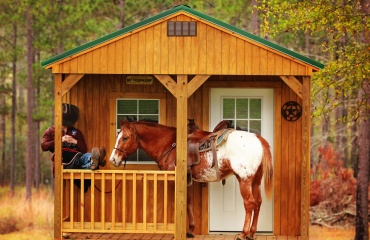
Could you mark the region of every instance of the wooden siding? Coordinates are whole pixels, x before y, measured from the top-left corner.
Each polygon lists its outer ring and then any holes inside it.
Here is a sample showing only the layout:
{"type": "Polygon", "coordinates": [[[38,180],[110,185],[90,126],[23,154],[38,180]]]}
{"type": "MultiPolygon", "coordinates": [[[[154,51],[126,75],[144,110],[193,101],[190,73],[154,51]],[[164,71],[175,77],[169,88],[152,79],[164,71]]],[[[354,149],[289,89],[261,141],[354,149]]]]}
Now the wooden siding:
{"type": "Polygon", "coordinates": [[[51,65],[53,73],[80,73],[109,74],[192,74],[221,75],[291,75],[300,76],[312,74],[312,67],[291,57],[285,55],[277,51],[256,43],[244,37],[206,22],[195,19],[185,14],[181,14],[174,17],[154,23],[148,26],[92,48],[51,65]],[[198,32],[196,37],[167,37],[167,21],[196,21],[198,32]]]}
{"type": "MultiPolygon", "coordinates": [[[[209,90],[214,87],[261,88],[274,88],[274,94],[274,116],[275,120],[274,131],[274,227],[274,235],[293,236],[299,236],[301,223],[300,209],[301,205],[301,177],[302,145],[302,118],[295,122],[288,122],[281,117],[280,109],[285,102],[293,100],[302,104],[302,100],[278,77],[270,76],[226,76],[219,75],[211,77],[196,91],[190,97],[188,101],[188,118],[194,118],[200,127],[204,129],[209,129],[209,90]]],[[[165,118],[160,121],[170,126],[176,126],[176,100],[159,81],[155,80],[152,85],[128,85],[125,81],[125,75],[85,75],[63,98],[63,102],[69,102],[76,105],[80,108],[80,117],[76,125],[84,134],[89,150],[94,146],[106,146],[108,158],[113,148],[115,135],[114,129],[115,125],[114,111],[115,105],[112,101],[115,97],[130,97],[140,94],[145,97],[165,98],[165,118]]],[[[195,234],[208,234],[208,184],[194,183],[188,190],[193,200],[196,225],[195,234]]],[[[136,165],[128,164],[126,169],[158,169],[157,165],[136,165]]],[[[118,169],[108,163],[103,169],[118,169]]],[[[85,195],[85,201],[89,201],[91,188],[85,195]]],[[[110,220],[109,212],[106,212],[106,217],[110,220]]],[[[101,198],[99,193],[96,201],[101,198]]],[[[89,219],[88,212],[85,218],[89,219]]]]}

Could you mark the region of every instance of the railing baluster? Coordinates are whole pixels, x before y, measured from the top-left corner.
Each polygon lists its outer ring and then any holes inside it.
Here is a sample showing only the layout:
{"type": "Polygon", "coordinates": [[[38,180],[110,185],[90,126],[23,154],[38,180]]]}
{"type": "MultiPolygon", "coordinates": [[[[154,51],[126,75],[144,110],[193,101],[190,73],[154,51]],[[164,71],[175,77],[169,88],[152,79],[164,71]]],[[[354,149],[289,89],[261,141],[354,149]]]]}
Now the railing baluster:
{"type": "Polygon", "coordinates": [[[90,218],[91,220],[91,227],[90,227],[93,231],[95,228],[95,197],[94,199],[95,193],[95,173],[91,172],[91,187],[90,189],[91,193],[90,197],[91,207],[90,215],[91,214],[90,218]]]}
{"type": "Polygon", "coordinates": [[[154,177],[153,183],[154,185],[154,190],[153,188],[154,193],[153,198],[154,196],[153,206],[154,210],[153,211],[153,218],[154,230],[156,233],[157,229],[157,203],[158,205],[157,196],[158,198],[157,190],[158,192],[157,187],[157,175],[155,172],[154,177]]]}
{"type": "Polygon", "coordinates": [[[146,226],[147,220],[147,190],[148,192],[147,185],[147,175],[148,174],[144,173],[143,180],[143,230],[147,230],[147,224],[146,226]]]}
{"type": "Polygon", "coordinates": [[[85,204],[84,199],[84,173],[82,172],[81,174],[81,178],[80,182],[81,180],[80,197],[81,201],[80,206],[80,213],[81,219],[80,223],[81,223],[80,229],[84,229],[84,211],[85,207],[84,209],[85,204]]]}
{"type": "Polygon", "coordinates": [[[113,231],[115,228],[115,219],[116,205],[115,192],[116,194],[115,184],[116,186],[115,182],[116,180],[115,176],[116,177],[115,173],[112,173],[111,187],[112,191],[111,190],[112,198],[112,207],[111,212],[112,220],[111,218],[112,226],[113,231]]]}
{"type": "Polygon", "coordinates": [[[101,218],[102,230],[105,230],[105,195],[104,197],[105,189],[105,174],[103,173],[101,173],[101,218]]]}
{"type": "Polygon", "coordinates": [[[168,205],[167,207],[168,187],[168,175],[166,174],[164,174],[164,201],[163,205],[164,204],[163,208],[164,214],[164,226],[166,231],[167,229],[167,220],[168,222],[167,216],[168,214],[167,213],[168,205]]]}
{"type": "Polygon", "coordinates": [[[122,173],[122,229],[125,230],[126,228],[126,173],[122,173]]]}
{"type": "Polygon", "coordinates": [[[136,230],[136,186],[137,176],[135,172],[133,175],[133,186],[132,191],[133,191],[132,195],[133,193],[132,200],[132,216],[133,214],[132,218],[133,230],[136,230]]]}
{"type": "Polygon", "coordinates": [[[74,190],[73,186],[74,180],[74,173],[70,173],[70,229],[74,229],[74,190]]]}

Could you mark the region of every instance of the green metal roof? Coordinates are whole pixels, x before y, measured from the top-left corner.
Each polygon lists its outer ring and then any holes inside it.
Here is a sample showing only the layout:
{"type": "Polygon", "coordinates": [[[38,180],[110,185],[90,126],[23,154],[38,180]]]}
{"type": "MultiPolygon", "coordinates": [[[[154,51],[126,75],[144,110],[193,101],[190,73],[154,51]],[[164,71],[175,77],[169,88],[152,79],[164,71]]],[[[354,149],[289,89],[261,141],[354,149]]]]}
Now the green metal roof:
{"type": "Polygon", "coordinates": [[[134,30],[157,21],[161,19],[169,16],[178,12],[182,11],[195,16],[213,24],[217,25],[223,28],[236,33],[249,39],[253,41],[268,47],[299,60],[316,68],[322,69],[324,66],[323,64],[293,51],[278,45],[265,39],[264,39],[233,26],[216,19],[205,14],[197,11],[185,5],[180,5],[171,9],[132,25],[119,30],[97,39],[75,48],[60,54],[52,57],[41,62],[41,66],[45,67],[51,64],[93,47],[98,45],[134,30]]]}

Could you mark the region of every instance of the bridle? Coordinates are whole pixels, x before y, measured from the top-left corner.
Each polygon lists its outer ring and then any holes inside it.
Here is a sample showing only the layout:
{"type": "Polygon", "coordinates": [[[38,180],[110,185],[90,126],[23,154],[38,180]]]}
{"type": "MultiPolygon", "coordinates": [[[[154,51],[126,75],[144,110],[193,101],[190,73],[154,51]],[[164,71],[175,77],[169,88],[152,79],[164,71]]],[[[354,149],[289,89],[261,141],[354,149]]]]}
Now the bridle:
{"type": "MultiPolygon", "coordinates": [[[[119,148],[114,147],[114,149],[122,153],[123,153],[124,157],[124,168],[125,168],[128,157],[124,150],[123,150],[119,148]]],[[[134,127],[135,134],[133,135],[135,135],[136,143],[138,142],[139,142],[139,137],[138,139],[137,135],[137,131],[136,128],[134,124],[131,125],[134,127]]],[[[139,146],[141,145],[138,143],[138,147],[139,146]]]]}
{"type": "Polygon", "coordinates": [[[124,168],[125,168],[128,157],[124,151],[118,148],[114,147],[114,149],[122,153],[123,153],[124,157],[124,168]]]}

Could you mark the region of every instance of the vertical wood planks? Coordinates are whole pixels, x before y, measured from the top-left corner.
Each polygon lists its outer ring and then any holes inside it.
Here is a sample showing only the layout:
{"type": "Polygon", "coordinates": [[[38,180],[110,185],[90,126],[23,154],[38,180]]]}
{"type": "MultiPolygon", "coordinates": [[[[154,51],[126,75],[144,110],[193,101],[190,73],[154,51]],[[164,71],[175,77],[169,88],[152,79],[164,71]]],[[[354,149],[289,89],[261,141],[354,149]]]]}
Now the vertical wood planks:
{"type": "Polygon", "coordinates": [[[149,73],[152,74],[160,74],[161,62],[161,48],[162,50],[161,41],[161,29],[162,25],[160,24],[156,24],[153,28],[153,64],[152,72],[149,73]]]}
{"type": "Polygon", "coordinates": [[[221,74],[228,74],[230,71],[230,64],[228,60],[230,57],[230,38],[229,34],[222,32],[221,35],[221,53],[222,57],[221,70],[221,74]]]}
{"type": "Polygon", "coordinates": [[[282,120],[281,113],[282,99],[281,101],[282,95],[282,91],[281,87],[274,89],[274,174],[273,179],[274,183],[274,222],[273,220],[274,225],[273,232],[277,235],[281,235],[281,198],[282,192],[281,194],[282,184],[281,180],[282,164],[282,154],[281,154],[283,138],[282,137],[282,120]]]}
{"type": "Polygon", "coordinates": [[[218,46],[215,46],[215,41],[214,35],[215,31],[213,27],[207,26],[206,29],[206,57],[207,55],[206,62],[206,72],[214,72],[214,61],[215,63],[214,49],[218,46]]]}
{"type": "Polygon", "coordinates": [[[198,58],[199,58],[198,65],[198,72],[206,73],[207,71],[207,40],[206,42],[207,35],[206,37],[207,26],[204,24],[200,22],[198,24],[198,36],[197,38],[199,39],[198,58]]]}

